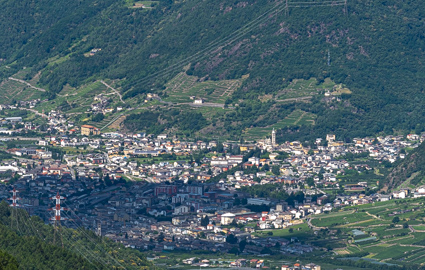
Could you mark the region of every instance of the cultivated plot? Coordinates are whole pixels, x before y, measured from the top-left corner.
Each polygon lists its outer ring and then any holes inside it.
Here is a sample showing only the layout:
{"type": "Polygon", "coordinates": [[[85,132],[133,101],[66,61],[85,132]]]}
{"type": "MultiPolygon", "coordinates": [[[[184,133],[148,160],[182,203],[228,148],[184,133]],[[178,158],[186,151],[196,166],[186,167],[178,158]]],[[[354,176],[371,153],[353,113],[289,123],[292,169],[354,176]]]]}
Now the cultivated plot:
{"type": "Polygon", "coordinates": [[[206,102],[223,104],[227,98],[229,98],[233,92],[241,86],[243,81],[246,77],[246,76],[240,79],[234,80],[208,81],[200,81],[198,77],[194,76],[189,76],[182,72],[166,84],[166,90],[168,97],[163,100],[176,103],[190,103],[194,101],[194,99],[202,99],[206,102]]]}
{"type": "Polygon", "coordinates": [[[338,230],[340,233],[338,237],[346,247],[337,250],[337,254],[356,254],[362,252],[368,252],[367,258],[382,262],[394,264],[399,264],[414,263],[418,264],[425,263],[425,215],[423,208],[425,200],[421,199],[407,200],[391,201],[348,207],[343,211],[336,213],[322,214],[313,216],[309,223],[317,229],[325,229],[331,231],[338,230]]]}

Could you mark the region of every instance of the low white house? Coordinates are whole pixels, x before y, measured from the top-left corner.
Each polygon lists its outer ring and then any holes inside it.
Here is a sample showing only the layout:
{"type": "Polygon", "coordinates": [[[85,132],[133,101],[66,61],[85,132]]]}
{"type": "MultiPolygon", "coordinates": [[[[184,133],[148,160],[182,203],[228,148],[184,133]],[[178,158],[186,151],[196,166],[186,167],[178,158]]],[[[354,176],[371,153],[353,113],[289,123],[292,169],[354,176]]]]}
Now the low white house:
{"type": "Polygon", "coordinates": [[[235,218],[235,215],[231,213],[226,213],[221,216],[221,225],[228,225],[232,223],[235,218]]]}

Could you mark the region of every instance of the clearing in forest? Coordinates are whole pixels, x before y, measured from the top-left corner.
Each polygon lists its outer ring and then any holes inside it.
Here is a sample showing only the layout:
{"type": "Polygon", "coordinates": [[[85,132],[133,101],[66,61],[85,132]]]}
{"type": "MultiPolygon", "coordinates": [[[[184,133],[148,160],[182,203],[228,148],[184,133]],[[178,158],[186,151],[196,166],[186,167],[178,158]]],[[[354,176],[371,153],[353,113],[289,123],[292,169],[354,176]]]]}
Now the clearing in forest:
{"type": "Polygon", "coordinates": [[[153,8],[160,2],[158,1],[140,1],[126,0],[126,6],[130,8],[147,8],[145,9],[153,8]]]}

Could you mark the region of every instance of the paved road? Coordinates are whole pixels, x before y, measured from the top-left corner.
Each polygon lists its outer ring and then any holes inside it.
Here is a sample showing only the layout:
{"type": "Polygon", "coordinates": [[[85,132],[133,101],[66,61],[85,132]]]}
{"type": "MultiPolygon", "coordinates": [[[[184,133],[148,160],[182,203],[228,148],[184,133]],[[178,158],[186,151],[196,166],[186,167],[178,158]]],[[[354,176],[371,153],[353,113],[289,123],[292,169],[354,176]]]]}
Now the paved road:
{"type": "Polygon", "coordinates": [[[14,77],[10,77],[7,79],[19,82],[25,84],[30,87],[37,90],[44,92],[46,92],[46,90],[41,88],[36,87],[25,81],[20,79],[12,78],[14,77]]]}
{"type": "Polygon", "coordinates": [[[315,189],[323,194],[325,194],[327,193],[318,188],[315,189]]]}
{"type": "Polygon", "coordinates": [[[326,227],[320,227],[314,226],[311,222],[312,218],[309,218],[307,224],[308,222],[308,226],[312,228],[313,230],[317,230],[326,229],[326,227]]]}
{"type": "Polygon", "coordinates": [[[102,80],[100,82],[106,86],[108,88],[114,91],[119,97],[121,101],[121,102],[125,103],[125,102],[122,98],[122,96],[119,92],[119,91],[109,85],[102,80]]]}
{"type": "Polygon", "coordinates": [[[194,107],[213,107],[224,108],[224,104],[214,103],[206,103],[208,102],[200,104],[190,103],[177,103],[177,105],[188,105],[194,107]]]}
{"type": "Polygon", "coordinates": [[[307,100],[312,98],[312,96],[304,96],[306,97],[291,98],[279,100],[275,100],[278,102],[294,101],[302,101],[307,100]]]}
{"type": "Polygon", "coordinates": [[[35,114],[45,118],[49,118],[48,117],[46,114],[40,113],[37,111],[33,109],[23,108],[20,107],[17,109],[30,111],[34,113],[35,113],[35,114]]]}
{"type": "Polygon", "coordinates": [[[36,141],[41,140],[43,139],[40,137],[27,137],[15,136],[11,137],[13,136],[9,137],[0,137],[0,141],[15,140],[21,140],[25,141],[26,140],[32,140],[36,141]]]}

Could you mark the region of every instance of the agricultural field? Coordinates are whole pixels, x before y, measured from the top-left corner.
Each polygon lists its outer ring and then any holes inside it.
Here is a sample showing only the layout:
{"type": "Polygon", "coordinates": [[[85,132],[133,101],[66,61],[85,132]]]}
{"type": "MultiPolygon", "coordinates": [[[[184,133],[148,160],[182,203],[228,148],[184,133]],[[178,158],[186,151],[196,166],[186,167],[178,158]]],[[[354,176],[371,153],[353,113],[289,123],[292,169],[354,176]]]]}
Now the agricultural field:
{"type": "MultiPolygon", "coordinates": [[[[237,255],[226,253],[213,253],[202,251],[193,251],[192,253],[170,252],[163,252],[159,253],[153,252],[147,252],[147,257],[156,265],[170,269],[199,269],[199,266],[187,265],[183,264],[182,260],[193,257],[197,258],[200,260],[209,260],[214,266],[214,268],[209,268],[214,270],[221,269],[233,269],[228,267],[229,263],[238,259],[245,259],[249,260],[258,257],[250,255],[245,255],[241,254],[237,255]]],[[[317,262],[316,259],[308,256],[304,257],[284,256],[268,256],[260,258],[265,261],[265,266],[270,269],[280,269],[283,264],[292,265],[296,263],[308,264],[309,263],[314,262],[320,265],[323,269],[327,269],[331,270],[335,269],[356,270],[360,268],[352,266],[340,265],[336,259],[334,262],[317,262]]],[[[370,270],[375,268],[364,267],[361,269],[370,270]]],[[[243,269],[254,269],[252,268],[240,268],[243,269]]]]}
{"type": "MultiPolygon", "coordinates": [[[[315,230],[319,230],[320,234],[324,234],[325,239],[332,241],[328,237],[332,235],[331,239],[335,240],[335,231],[337,237],[345,246],[334,251],[340,255],[355,254],[363,252],[368,252],[367,258],[380,262],[395,264],[416,263],[416,264],[425,263],[425,215],[423,208],[425,201],[424,199],[412,199],[410,200],[404,200],[381,202],[356,206],[347,207],[343,210],[326,214],[313,215],[309,222],[315,230]],[[363,233],[359,235],[355,234],[353,230],[357,230],[363,233]],[[328,236],[326,234],[324,230],[329,231],[328,236]]],[[[313,244],[316,240],[312,235],[310,240],[313,244]]]]}
{"type": "MultiPolygon", "coordinates": [[[[57,55],[52,57],[47,60],[47,67],[51,67],[56,64],[57,65],[62,63],[70,59],[71,52],[72,52],[75,47],[79,45],[83,42],[87,41],[88,36],[84,36],[82,39],[74,41],[72,45],[68,48],[68,54],[61,56],[57,55]]],[[[37,75],[36,77],[38,77],[37,75]]]]}
{"type": "Polygon", "coordinates": [[[270,232],[274,233],[272,235],[272,236],[277,237],[281,237],[289,239],[292,237],[296,237],[301,240],[308,238],[311,235],[312,231],[305,222],[302,224],[292,226],[289,228],[281,229],[266,231],[259,231],[259,233],[256,233],[256,236],[261,237],[270,237],[271,235],[267,234],[270,232]]]}
{"type": "Polygon", "coordinates": [[[46,112],[59,108],[63,111],[67,113],[82,113],[86,111],[94,101],[94,97],[98,94],[103,93],[108,96],[114,101],[118,101],[119,99],[115,93],[98,81],[85,85],[77,89],[69,87],[64,87],[64,89],[59,93],[55,99],[41,104],[36,107],[36,108],[40,113],[43,109],[46,112]]]}
{"type": "Polygon", "coordinates": [[[61,56],[56,56],[49,59],[48,58],[48,63],[47,67],[50,67],[56,64],[59,64],[64,62],[70,59],[70,55],[68,54],[69,55],[61,56]]]}
{"type": "MultiPolygon", "coordinates": [[[[108,125],[112,125],[118,120],[117,117],[119,118],[120,117],[116,114],[111,113],[107,113],[102,121],[96,122],[89,120],[91,119],[86,119],[85,124],[93,125],[94,126],[102,129],[108,125]]],[[[120,128],[114,128],[114,130],[118,130],[120,128]]]]}
{"type": "MultiPolygon", "coordinates": [[[[307,263],[307,260],[321,265],[322,269],[360,269],[355,267],[344,265],[345,260],[357,261],[362,260],[372,263],[361,269],[376,269],[372,265],[408,265],[425,263],[425,214],[423,208],[425,204],[425,199],[410,199],[406,200],[394,200],[356,206],[349,206],[337,211],[312,216],[303,223],[289,227],[291,228],[258,231],[252,236],[256,238],[280,237],[289,239],[296,237],[300,242],[314,245],[317,249],[305,256],[283,255],[273,255],[264,257],[267,267],[272,268],[278,268],[283,264],[290,264],[294,261],[307,263]],[[329,260],[328,254],[332,254],[332,260],[329,260]]],[[[160,254],[154,263],[166,265],[171,269],[178,266],[184,269],[196,269],[186,265],[180,265],[184,254],[172,253],[160,254]]],[[[214,261],[218,259],[222,268],[234,258],[245,258],[244,253],[236,257],[232,254],[210,253],[195,253],[190,256],[214,261]]],[[[245,257],[252,259],[252,255],[245,257]]]]}
{"type": "Polygon", "coordinates": [[[295,110],[290,114],[286,117],[277,123],[267,127],[258,127],[252,128],[245,130],[245,134],[251,138],[263,138],[270,135],[273,129],[279,129],[291,126],[313,125],[316,118],[316,115],[299,110],[295,110]]]}
{"type": "Polygon", "coordinates": [[[162,100],[175,103],[193,103],[191,97],[195,97],[197,99],[202,98],[206,102],[223,104],[227,98],[231,96],[232,93],[242,85],[243,80],[247,78],[247,76],[242,77],[241,79],[233,80],[209,81],[211,80],[203,81],[201,82],[197,76],[189,76],[185,72],[180,73],[169,82],[166,85],[166,92],[168,97],[162,100]]]}
{"type": "Polygon", "coordinates": [[[8,79],[0,82],[0,100],[2,100],[2,103],[9,104],[15,101],[24,101],[38,99],[42,99],[45,93],[45,92],[32,88],[27,85],[17,81],[8,79]]]}
{"type": "MultiPolygon", "coordinates": [[[[96,81],[85,85],[77,89],[66,85],[62,91],[58,93],[55,99],[44,102],[38,104],[34,109],[41,113],[59,109],[74,116],[78,119],[77,115],[85,113],[92,103],[93,103],[95,95],[102,93],[109,97],[112,101],[112,105],[120,102],[119,96],[115,92],[108,88],[99,81],[96,81]]],[[[4,103],[9,104],[15,101],[19,100],[26,101],[24,100],[42,99],[46,99],[46,90],[38,87],[37,85],[39,74],[37,74],[30,80],[25,80],[25,75],[30,71],[27,69],[19,72],[10,78],[5,80],[0,83],[0,100],[4,100],[4,103]]],[[[60,59],[52,59],[52,62],[61,61],[60,59]]]]}
{"type": "Polygon", "coordinates": [[[280,91],[276,95],[276,101],[283,101],[286,99],[293,99],[305,97],[310,97],[321,93],[323,94],[328,91],[332,92],[335,86],[334,82],[328,78],[321,84],[317,83],[319,82],[314,78],[308,80],[298,79],[294,80],[290,83],[288,87],[280,91]]]}
{"type": "Polygon", "coordinates": [[[344,94],[350,94],[352,93],[351,90],[350,90],[342,85],[343,84],[338,84],[333,87],[332,92],[330,92],[331,95],[336,96],[344,94]]]}
{"type": "Polygon", "coordinates": [[[130,8],[152,8],[160,2],[158,1],[142,1],[126,0],[125,5],[130,8]]]}
{"type": "Polygon", "coordinates": [[[414,230],[419,231],[425,231],[425,225],[416,225],[412,226],[414,230]]]}

